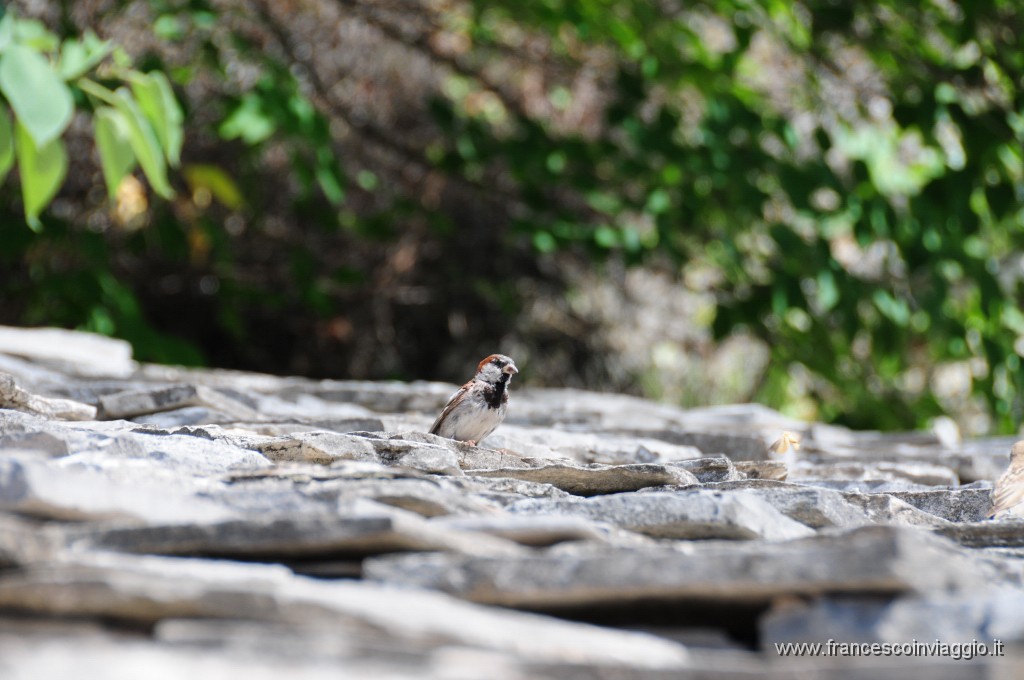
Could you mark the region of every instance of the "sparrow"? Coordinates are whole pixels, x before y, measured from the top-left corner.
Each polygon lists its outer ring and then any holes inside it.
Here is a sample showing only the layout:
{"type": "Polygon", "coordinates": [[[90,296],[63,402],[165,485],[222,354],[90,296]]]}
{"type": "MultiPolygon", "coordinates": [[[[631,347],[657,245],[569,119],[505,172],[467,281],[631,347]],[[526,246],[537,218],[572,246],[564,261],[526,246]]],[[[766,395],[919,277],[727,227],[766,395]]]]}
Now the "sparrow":
{"type": "Polygon", "coordinates": [[[1018,441],[1013,446],[1011,450],[1009,467],[998,480],[995,485],[993,493],[993,503],[988,515],[988,519],[1001,519],[1009,516],[1024,517],[1024,441],[1018,441]]]}
{"type": "Polygon", "coordinates": [[[504,419],[509,398],[508,391],[509,380],[519,372],[512,358],[499,354],[492,354],[478,363],[476,375],[453,394],[429,430],[431,434],[462,441],[474,446],[493,432],[504,419]]]}

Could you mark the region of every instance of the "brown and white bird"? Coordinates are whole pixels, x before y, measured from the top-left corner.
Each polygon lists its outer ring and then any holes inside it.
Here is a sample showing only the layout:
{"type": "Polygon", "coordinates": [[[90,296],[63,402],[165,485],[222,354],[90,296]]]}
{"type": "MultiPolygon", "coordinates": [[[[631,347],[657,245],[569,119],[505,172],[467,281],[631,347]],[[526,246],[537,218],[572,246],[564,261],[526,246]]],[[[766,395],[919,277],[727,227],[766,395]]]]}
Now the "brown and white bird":
{"type": "Polygon", "coordinates": [[[508,388],[512,376],[519,372],[511,358],[500,354],[492,354],[479,363],[475,377],[460,388],[449,400],[429,431],[431,434],[462,441],[474,446],[493,432],[504,421],[509,397],[508,388]]]}
{"type": "Polygon", "coordinates": [[[1009,467],[997,481],[993,493],[993,504],[988,514],[988,519],[1001,519],[1010,516],[1024,518],[1024,441],[1018,441],[1013,446],[1011,450],[1009,467]]]}

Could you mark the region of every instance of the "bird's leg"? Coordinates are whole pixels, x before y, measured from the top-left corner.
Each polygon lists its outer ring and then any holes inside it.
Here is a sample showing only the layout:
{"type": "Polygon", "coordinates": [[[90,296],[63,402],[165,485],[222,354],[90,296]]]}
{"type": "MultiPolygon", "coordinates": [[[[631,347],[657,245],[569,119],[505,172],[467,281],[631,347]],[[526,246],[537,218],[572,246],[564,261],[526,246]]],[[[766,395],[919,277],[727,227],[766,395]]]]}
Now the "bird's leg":
{"type": "Polygon", "coordinates": [[[466,440],[465,443],[470,446],[477,446],[477,441],[472,439],[468,440],[466,440]]]}

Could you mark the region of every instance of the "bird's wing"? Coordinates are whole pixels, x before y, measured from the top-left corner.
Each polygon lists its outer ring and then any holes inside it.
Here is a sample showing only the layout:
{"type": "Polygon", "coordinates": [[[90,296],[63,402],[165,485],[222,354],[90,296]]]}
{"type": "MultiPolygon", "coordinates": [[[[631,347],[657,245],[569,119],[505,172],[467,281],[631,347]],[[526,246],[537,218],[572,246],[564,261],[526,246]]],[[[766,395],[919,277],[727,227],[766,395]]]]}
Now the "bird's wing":
{"type": "Polygon", "coordinates": [[[472,380],[457,390],[450,398],[445,406],[429,430],[429,434],[437,434],[437,430],[448,415],[462,399],[472,384],[472,380]]]}
{"type": "Polygon", "coordinates": [[[1024,501],[1024,470],[1010,470],[1000,477],[994,490],[992,507],[989,512],[989,518],[1010,509],[1024,501]]]}

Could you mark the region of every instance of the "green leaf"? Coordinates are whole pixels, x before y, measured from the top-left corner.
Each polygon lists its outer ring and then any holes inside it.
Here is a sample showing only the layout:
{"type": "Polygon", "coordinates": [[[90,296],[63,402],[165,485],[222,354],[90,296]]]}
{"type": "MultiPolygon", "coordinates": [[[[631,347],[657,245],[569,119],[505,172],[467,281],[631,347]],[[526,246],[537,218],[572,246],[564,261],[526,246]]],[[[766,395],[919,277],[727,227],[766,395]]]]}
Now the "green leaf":
{"type": "Polygon", "coordinates": [[[242,99],[238,107],[233,110],[221,124],[218,131],[221,137],[226,140],[240,138],[250,146],[255,145],[269,138],[274,132],[276,128],[275,121],[264,112],[261,96],[248,92],[242,99]]]}
{"type": "Polygon", "coordinates": [[[75,39],[68,39],[62,45],[60,57],[58,64],[58,71],[62,78],[69,80],[80,75],[89,69],[83,66],[87,63],[88,55],[84,45],[79,41],[75,39]]]}
{"type": "Polygon", "coordinates": [[[541,253],[549,253],[554,251],[557,247],[557,243],[554,237],[549,232],[539,231],[534,233],[532,239],[534,247],[541,253]]]}
{"type": "Polygon", "coordinates": [[[185,167],[183,173],[193,192],[199,189],[205,189],[223,205],[232,210],[237,210],[245,203],[242,193],[232,178],[220,167],[207,164],[192,164],[185,167]]]}
{"type": "Polygon", "coordinates": [[[146,74],[138,74],[131,78],[131,87],[140,108],[154,129],[168,161],[171,165],[176,167],[180,161],[180,153],[183,141],[182,127],[183,123],[183,114],[173,93],[172,87],[164,74],[157,71],[146,74]]]}
{"type": "Polygon", "coordinates": [[[828,312],[834,308],[839,301],[840,297],[839,291],[833,275],[829,269],[824,269],[818,273],[817,282],[817,300],[822,312],[828,312]]]}
{"type": "Polygon", "coordinates": [[[595,230],[593,237],[596,244],[607,249],[614,248],[618,243],[618,234],[615,230],[608,226],[602,225],[595,230]]]}
{"type": "Polygon", "coordinates": [[[179,40],[184,34],[184,29],[181,22],[178,17],[165,14],[158,17],[154,24],[153,30],[156,35],[164,40],[173,41],[179,40]]]}
{"type": "Polygon", "coordinates": [[[315,171],[315,177],[325,196],[332,204],[336,205],[341,203],[345,197],[345,192],[341,183],[338,178],[338,174],[330,165],[319,164],[315,171]]]}
{"type": "Polygon", "coordinates": [[[659,214],[665,212],[671,205],[671,199],[668,193],[663,189],[659,188],[654,190],[648,197],[646,207],[649,212],[653,214],[659,214]]]}
{"type": "Polygon", "coordinates": [[[58,67],[58,72],[63,79],[70,80],[82,76],[104,59],[114,49],[111,41],[102,41],[89,30],[82,41],[68,39],[63,43],[58,67]]]}
{"type": "Polygon", "coordinates": [[[128,127],[130,144],[135,155],[155,192],[165,198],[172,198],[174,194],[167,177],[165,164],[158,139],[152,127],[127,89],[123,87],[113,93],[114,104],[117,110],[123,115],[128,127]]]}
{"type": "Polygon", "coordinates": [[[122,180],[136,165],[136,157],[132,148],[130,126],[121,112],[109,107],[98,108],[95,114],[95,138],[100,157],[105,182],[111,199],[115,197],[122,180]]]}
{"type": "Polygon", "coordinates": [[[35,50],[46,52],[55,50],[59,43],[58,37],[51,32],[39,21],[32,19],[18,19],[14,21],[15,42],[35,50]]]}
{"type": "Polygon", "coordinates": [[[14,17],[10,14],[5,14],[0,21],[0,55],[14,42],[14,17]]]}
{"type": "Polygon", "coordinates": [[[907,326],[910,316],[910,312],[907,303],[903,299],[897,298],[887,291],[879,289],[874,292],[873,297],[874,304],[882,314],[899,327],[903,327],[907,326]]]}
{"type": "Polygon", "coordinates": [[[10,103],[17,117],[38,147],[42,148],[62,134],[70,122],[73,111],[73,102],[70,90],[57,75],[46,60],[36,51],[20,45],[13,45],[6,50],[0,60],[0,89],[10,103]]]}
{"type": "Polygon", "coordinates": [[[14,162],[14,140],[12,127],[9,115],[5,108],[0,108],[0,186],[6,178],[6,177],[14,162]]]}
{"type": "Polygon", "coordinates": [[[67,154],[63,142],[55,138],[41,148],[36,146],[27,129],[19,122],[16,126],[16,145],[26,219],[30,227],[37,231],[42,228],[38,216],[54,197],[64,180],[68,166],[67,154]]]}

